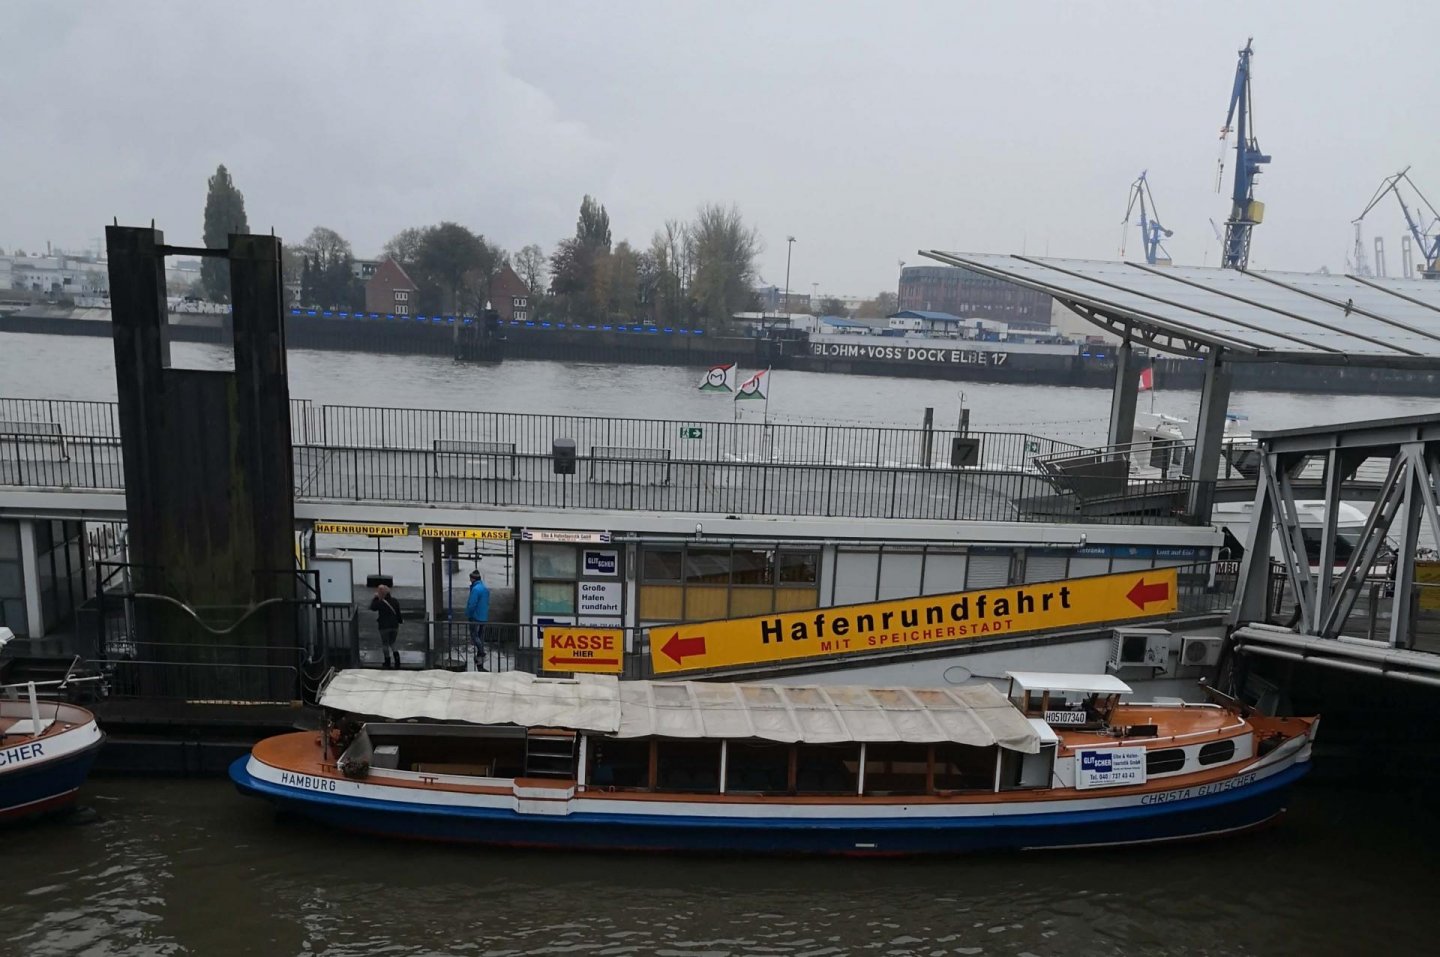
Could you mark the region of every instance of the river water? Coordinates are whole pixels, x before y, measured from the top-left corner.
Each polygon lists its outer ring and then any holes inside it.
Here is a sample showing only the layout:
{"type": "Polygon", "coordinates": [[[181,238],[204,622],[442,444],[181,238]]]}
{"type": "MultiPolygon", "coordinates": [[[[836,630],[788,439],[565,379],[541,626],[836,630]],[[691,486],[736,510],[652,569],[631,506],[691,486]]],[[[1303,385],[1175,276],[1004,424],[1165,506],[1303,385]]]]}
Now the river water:
{"type": "MultiPolygon", "coordinates": [[[[1283,826],[1232,840],[1180,848],[911,862],[814,862],[555,854],[418,846],[336,834],[274,815],[219,781],[96,779],[83,792],[95,815],[88,823],[54,822],[0,833],[0,955],[466,955],[577,954],[675,957],[881,955],[1250,955],[1436,951],[1429,918],[1440,833],[1433,791],[1325,779],[1322,769],[1298,792],[1283,826]]],[[[316,402],[674,418],[730,419],[731,403],[696,393],[701,370],[528,362],[489,368],[458,365],[446,359],[295,351],[290,358],[292,396],[316,402]]],[[[1024,430],[1082,443],[1102,439],[1109,395],[1103,390],[977,384],[776,372],[770,412],[782,421],[859,421],[918,425],[925,406],[934,407],[938,426],[954,423],[962,390],[976,429],[1024,430]]],[[[0,396],[109,399],[116,395],[108,340],[0,334],[0,396]]],[[[1430,399],[1238,393],[1231,405],[1259,429],[1432,411],[1430,399]]],[[[1199,396],[1181,392],[1156,395],[1155,410],[1192,418],[1199,396]]],[[[176,358],[208,368],[222,361],[214,348],[189,347],[176,358]]]]}
{"type": "Polygon", "coordinates": [[[925,861],[777,861],[505,851],[409,844],[338,834],[295,820],[277,820],[265,805],[241,797],[222,781],[99,780],[87,786],[86,797],[99,819],[87,824],[48,823],[4,834],[4,868],[0,868],[0,952],[9,955],[466,955],[571,954],[676,957],[879,955],[1306,955],[1433,952],[1433,852],[1440,844],[1433,809],[1414,794],[1313,785],[1301,791],[1281,827],[1226,841],[1175,848],[925,861]]]}

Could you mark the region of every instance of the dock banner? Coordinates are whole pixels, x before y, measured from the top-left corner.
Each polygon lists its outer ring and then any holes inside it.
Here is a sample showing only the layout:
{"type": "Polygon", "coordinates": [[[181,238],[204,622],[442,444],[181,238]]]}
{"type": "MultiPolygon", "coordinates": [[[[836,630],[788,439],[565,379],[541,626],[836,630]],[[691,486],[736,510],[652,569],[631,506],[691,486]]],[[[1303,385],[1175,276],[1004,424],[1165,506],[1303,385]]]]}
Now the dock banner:
{"type": "Polygon", "coordinates": [[[653,672],[662,674],[822,657],[835,657],[1001,635],[1017,635],[1105,622],[1117,622],[1172,613],[1177,609],[1177,570],[1172,567],[1118,574],[1071,579],[794,612],[651,628],[650,641],[653,672]]]}

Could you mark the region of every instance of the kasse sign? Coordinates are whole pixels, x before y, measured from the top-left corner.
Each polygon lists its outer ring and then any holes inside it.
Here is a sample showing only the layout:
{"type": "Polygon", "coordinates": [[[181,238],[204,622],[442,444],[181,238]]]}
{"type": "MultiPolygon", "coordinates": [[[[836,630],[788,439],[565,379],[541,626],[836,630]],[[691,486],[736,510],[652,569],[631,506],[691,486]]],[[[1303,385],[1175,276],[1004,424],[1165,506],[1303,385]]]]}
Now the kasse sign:
{"type": "Polygon", "coordinates": [[[653,669],[657,674],[895,649],[958,640],[1050,630],[1166,614],[1176,610],[1177,573],[1174,567],[1127,573],[1065,580],[728,620],[651,627],[650,641],[653,669]]]}

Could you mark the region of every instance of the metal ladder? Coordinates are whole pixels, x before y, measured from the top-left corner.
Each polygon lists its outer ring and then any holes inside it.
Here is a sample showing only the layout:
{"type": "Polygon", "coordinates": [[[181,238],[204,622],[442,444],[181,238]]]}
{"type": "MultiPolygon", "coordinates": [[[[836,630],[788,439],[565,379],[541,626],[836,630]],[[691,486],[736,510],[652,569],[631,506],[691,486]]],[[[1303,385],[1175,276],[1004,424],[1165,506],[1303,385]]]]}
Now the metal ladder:
{"type": "Polygon", "coordinates": [[[526,737],[525,777],[575,778],[576,773],[576,750],[578,737],[574,731],[554,729],[531,729],[526,737]]]}

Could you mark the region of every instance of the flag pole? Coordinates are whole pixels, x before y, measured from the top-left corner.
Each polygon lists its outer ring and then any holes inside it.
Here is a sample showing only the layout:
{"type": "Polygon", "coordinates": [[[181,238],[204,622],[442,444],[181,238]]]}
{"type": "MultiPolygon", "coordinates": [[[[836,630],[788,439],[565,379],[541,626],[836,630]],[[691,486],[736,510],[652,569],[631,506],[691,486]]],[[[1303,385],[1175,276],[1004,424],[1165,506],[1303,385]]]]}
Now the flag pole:
{"type": "Polygon", "coordinates": [[[765,401],[763,413],[763,421],[768,430],[768,410],[770,399],[770,393],[773,388],[773,379],[767,377],[771,377],[772,368],[767,366],[766,374],[767,378],[766,385],[765,401]]]}

